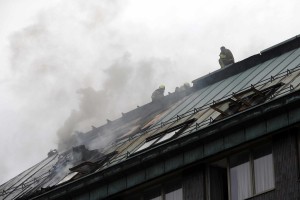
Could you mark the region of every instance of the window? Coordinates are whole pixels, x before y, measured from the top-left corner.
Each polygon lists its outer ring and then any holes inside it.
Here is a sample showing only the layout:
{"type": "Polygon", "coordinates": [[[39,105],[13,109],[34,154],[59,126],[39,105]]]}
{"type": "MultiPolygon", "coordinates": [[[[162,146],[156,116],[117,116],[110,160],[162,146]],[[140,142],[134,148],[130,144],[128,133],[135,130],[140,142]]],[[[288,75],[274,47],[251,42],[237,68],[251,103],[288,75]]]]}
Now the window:
{"type": "Polygon", "coordinates": [[[182,189],[181,184],[178,183],[173,185],[168,185],[165,189],[165,200],[183,200],[183,193],[182,189]]]}
{"type": "Polygon", "coordinates": [[[297,152],[298,156],[297,154],[298,164],[298,179],[300,179],[300,132],[297,130],[298,131],[296,135],[297,141],[297,150],[298,150],[297,152]]]}
{"type": "Polygon", "coordinates": [[[224,159],[218,161],[209,165],[209,182],[210,200],[225,199],[225,200],[229,198],[229,196],[231,200],[241,200],[246,199],[253,196],[270,190],[275,187],[274,171],[273,162],[272,148],[271,144],[267,144],[250,150],[242,152],[224,159]],[[228,177],[226,174],[226,167],[227,169],[228,177]],[[225,187],[227,187],[228,193],[225,187]]]}
{"type": "Polygon", "coordinates": [[[249,152],[244,152],[237,155],[232,156],[229,160],[230,164],[230,177],[231,199],[234,200],[241,200],[252,196],[269,190],[275,187],[273,162],[272,149],[271,143],[255,149],[249,152]]]}
{"type": "Polygon", "coordinates": [[[250,165],[249,154],[247,153],[243,153],[238,155],[230,157],[230,172],[231,192],[231,199],[234,200],[241,200],[250,197],[252,194],[251,182],[250,165]]]}
{"type": "Polygon", "coordinates": [[[154,138],[153,140],[147,141],[135,152],[137,152],[147,148],[153,144],[156,140],[154,138]]]}
{"type": "Polygon", "coordinates": [[[228,163],[227,159],[223,159],[211,164],[209,167],[208,172],[209,170],[208,186],[210,189],[210,194],[209,192],[210,198],[210,200],[228,200],[228,187],[227,168],[228,163]]]}
{"type": "Polygon", "coordinates": [[[136,150],[135,152],[138,152],[147,148],[151,146],[151,145],[158,144],[162,142],[170,139],[176,135],[176,133],[178,133],[181,128],[182,127],[178,128],[170,132],[165,133],[161,133],[153,136],[146,139],[145,143],[136,150]]]}
{"type": "Polygon", "coordinates": [[[183,200],[183,193],[181,183],[176,181],[177,182],[168,183],[163,185],[162,187],[158,188],[145,192],[144,196],[144,200],[183,200]]]}
{"type": "Polygon", "coordinates": [[[176,130],[166,134],[159,139],[158,139],[156,143],[159,143],[165,141],[169,139],[175,135],[179,129],[176,130]]]}
{"type": "Polygon", "coordinates": [[[148,148],[152,146],[163,142],[175,137],[179,134],[183,132],[189,125],[196,121],[195,117],[180,124],[173,126],[173,127],[159,133],[146,138],[145,142],[134,151],[134,153],[136,153],[143,150],[148,148]]]}
{"type": "Polygon", "coordinates": [[[123,198],[121,198],[126,200],[128,199],[133,200],[131,199],[138,200],[183,200],[183,194],[182,185],[180,180],[177,179],[167,183],[163,183],[161,186],[150,189],[144,190],[146,191],[141,191],[141,194],[132,194],[135,196],[128,196],[123,198]]]}
{"type": "Polygon", "coordinates": [[[266,191],[275,187],[274,182],[274,171],[273,164],[272,149],[265,146],[255,150],[253,153],[253,165],[254,171],[255,189],[255,193],[257,194],[266,191]]]}

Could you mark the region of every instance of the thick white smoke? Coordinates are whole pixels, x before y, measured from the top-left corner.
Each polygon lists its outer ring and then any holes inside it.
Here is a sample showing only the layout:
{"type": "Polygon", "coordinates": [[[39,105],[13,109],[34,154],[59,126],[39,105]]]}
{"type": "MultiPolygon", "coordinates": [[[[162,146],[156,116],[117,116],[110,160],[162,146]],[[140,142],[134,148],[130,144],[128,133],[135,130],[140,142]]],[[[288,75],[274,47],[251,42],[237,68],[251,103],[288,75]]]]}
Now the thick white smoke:
{"type": "Polygon", "coordinates": [[[54,6],[45,8],[31,21],[31,25],[20,23],[28,20],[20,20],[33,12],[25,6],[38,4],[42,8],[42,0],[12,0],[0,2],[0,45],[4,39],[8,47],[0,46],[1,73],[0,78],[0,110],[1,148],[0,183],[4,181],[36,163],[46,156],[49,149],[55,148],[59,142],[67,140],[74,131],[86,131],[92,126],[100,126],[107,118],[112,120],[120,116],[120,112],[125,112],[150,101],[151,92],[161,84],[166,84],[166,90],[171,92],[182,83],[190,81],[219,68],[218,61],[219,47],[223,45],[231,49],[237,61],[257,53],[261,50],[298,34],[298,23],[300,3],[296,0],[291,0],[288,4],[279,0],[242,1],[237,4],[235,0],[222,1],[212,0],[199,1],[195,0],[138,0],[54,0],[45,4],[54,6]],[[2,34],[6,28],[13,30],[8,41],[2,34]],[[7,67],[3,61],[10,54],[10,61],[7,67]],[[56,132],[61,137],[59,141],[56,132]],[[21,29],[15,27],[26,27],[21,29]]]}
{"type": "MultiPolygon", "coordinates": [[[[151,89],[156,87],[156,79],[160,79],[163,80],[167,72],[172,72],[172,63],[167,59],[163,59],[153,58],[146,60],[136,62],[132,61],[129,54],[125,52],[124,56],[117,60],[107,69],[102,72],[108,77],[103,83],[103,89],[97,90],[91,87],[79,89],[77,92],[81,98],[80,99],[79,110],[73,110],[65,122],[63,126],[59,129],[57,133],[59,137],[59,149],[63,149],[71,146],[68,146],[71,141],[70,138],[76,131],[85,131],[90,130],[92,125],[97,126],[104,124],[107,119],[111,120],[121,116],[121,112],[127,112],[132,109],[136,108],[137,105],[142,105],[150,101],[151,89]]],[[[108,137],[106,142],[112,142],[108,137]]],[[[110,133],[107,137],[114,133],[110,133]]]]}
{"type": "MultiPolygon", "coordinates": [[[[181,84],[175,82],[184,79],[175,62],[165,57],[155,57],[151,54],[147,55],[147,50],[141,46],[136,50],[135,40],[127,35],[123,35],[115,21],[123,10],[123,1],[111,0],[98,1],[94,0],[64,0],[58,5],[43,11],[32,24],[16,32],[10,36],[10,53],[11,79],[6,84],[12,99],[19,99],[18,104],[14,111],[18,112],[18,119],[12,119],[17,125],[7,140],[14,143],[14,149],[7,144],[2,147],[7,151],[0,156],[5,157],[6,153],[16,156],[1,166],[2,171],[15,166],[14,162],[23,163],[17,165],[21,169],[31,166],[33,159],[35,163],[47,155],[47,151],[54,148],[59,144],[61,148],[75,131],[89,131],[92,125],[97,126],[103,125],[106,119],[115,119],[121,116],[121,112],[127,112],[150,101],[151,94],[160,84],[164,83],[169,91],[173,91],[176,85],[181,84]]],[[[13,171],[10,176],[17,174],[13,171]]]]}

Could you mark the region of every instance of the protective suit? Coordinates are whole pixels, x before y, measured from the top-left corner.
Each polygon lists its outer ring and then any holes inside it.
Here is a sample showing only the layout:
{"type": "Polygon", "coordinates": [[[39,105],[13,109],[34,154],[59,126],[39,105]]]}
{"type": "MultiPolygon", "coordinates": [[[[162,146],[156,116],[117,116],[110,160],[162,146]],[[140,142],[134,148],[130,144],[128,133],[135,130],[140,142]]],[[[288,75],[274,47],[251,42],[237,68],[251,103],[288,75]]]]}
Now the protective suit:
{"type": "Polygon", "coordinates": [[[151,99],[152,97],[152,101],[156,101],[162,99],[160,98],[164,97],[165,86],[164,85],[160,85],[162,86],[159,86],[159,88],[155,90],[152,94],[151,99]]]}
{"type": "Polygon", "coordinates": [[[225,48],[226,47],[221,47],[221,51],[219,57],[220,57],[219,62],[219,63],[221,67],[222,68],[223,68],[228,65],[231,64],[235,63],[234,62],[234,58],[233,55],[230,50],[225,48]]]}

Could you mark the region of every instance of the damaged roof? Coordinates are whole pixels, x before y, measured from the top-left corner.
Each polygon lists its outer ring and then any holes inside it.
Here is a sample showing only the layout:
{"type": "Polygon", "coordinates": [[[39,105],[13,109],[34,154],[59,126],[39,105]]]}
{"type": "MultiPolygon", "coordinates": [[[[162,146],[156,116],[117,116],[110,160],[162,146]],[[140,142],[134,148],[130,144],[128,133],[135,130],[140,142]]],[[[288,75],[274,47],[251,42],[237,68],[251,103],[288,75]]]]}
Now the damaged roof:
{"type": "MultiPolygon", "coordinates": [[[[121,118],[113,121],[109,121],[104,126],[96,127],[86,133],[77,135],[80,139],[76,140],[73,145],[78,146],[61,153],[55,152],[37,164],[0,186],[0,199],[18,199],[37,198],[75,183],[88,180],[93,176],[99,176],[98,181],[104,179],[101,175],[108,173],[116,169],[123,170],[132,168],[144,161],[140,155],[148,155],[158,149],[160,154],[184,147],[191,143],[186,138],[192,139],[195,134],[199,138],[207,138],[211,130],[219,128],[218,124],[227,123],[231,119],[256,108],[264,104],[271,103],[279,99],[296,93],[300,87],[300,40],[299,35],[262,51],[258,54],[199,78],[193,81],[193,87],[183,92],[172,93],[164,97],[161,102],[152,102],[127,113],[123,113],[121,118]],[[103,134],[111,134],[113,141],[105,145],[100,145],[103,134]],[[97,150],[89,150],[85,147],[92,147],[97,150]]],[[[118,191],[107,189],[107,195],[118,191]]],[[[147,177],[137,182],[136,184],[146,181],[147,177]]],[[[154,158],[144,156],[145,160],[154,158]]],[[[126,184],[126,187],[135,186],[126,184]]]]}

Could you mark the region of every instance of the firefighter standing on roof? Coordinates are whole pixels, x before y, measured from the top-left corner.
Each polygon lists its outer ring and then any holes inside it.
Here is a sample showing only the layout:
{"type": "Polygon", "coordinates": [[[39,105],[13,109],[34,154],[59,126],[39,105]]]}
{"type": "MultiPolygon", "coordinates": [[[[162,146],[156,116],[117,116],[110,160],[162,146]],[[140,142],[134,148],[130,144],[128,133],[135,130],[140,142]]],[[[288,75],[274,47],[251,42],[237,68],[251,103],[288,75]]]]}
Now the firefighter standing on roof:
{"type": "Polygon", "coordinates": [[[219,58],[219,63],[221,67],[222,68],[223,68],[228,65],[234,63],[234,59],[233,55],[229,49],[227,49],[223,46],[219,49],[221,49],[220,56],[219,54],[220,60],[219,58]]]}
{"type": "Polygon", "coordinates": [[[151,97],[152,99],[152,101],[156,101],[162,99],[160,98],[164,97],[165,86],[164,85],[160,85],[158,89],[157,89],[153,92],[151,97]]]}

